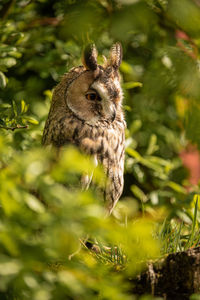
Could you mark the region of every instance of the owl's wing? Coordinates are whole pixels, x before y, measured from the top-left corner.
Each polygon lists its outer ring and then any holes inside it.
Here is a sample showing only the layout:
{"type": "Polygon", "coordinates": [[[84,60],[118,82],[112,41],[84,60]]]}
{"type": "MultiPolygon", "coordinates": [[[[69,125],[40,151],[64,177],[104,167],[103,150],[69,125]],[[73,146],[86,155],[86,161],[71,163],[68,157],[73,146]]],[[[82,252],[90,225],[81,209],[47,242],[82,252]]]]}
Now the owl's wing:
{"type": "Polygon", "coordinates": [[[124,181],[123,175],[124,165],[123,167],[124,162],[123,161],[119,164],[112,164],[112,166],[108,171],[108,180],[106,184],[104,196],[105,198],[105,202],[108,213],[111,214],[122,193],[123,189],[124,181]]]}
{"type": "Polygon", "coordinates": [[[60,83],[56,87],[53,92],[52,102],[51,105],[47,120],[46,121],[42,139],[42,144],[47,145],[52,143],[56,146],[65,145],[67,141],[71,143],[74,132],[73,131],[73,127],[70,122],[73,122],[73,115],[69,111],[66,105],[65,101],[66,93],[70,85],[83,71],[83,66],[82,66],[71,69],[68,74],[67,72],[63,77],[60,83]]]}
{"type": "Polygon", "coordinates": [[[109,137],[105,135],[103,151],[99,156],[99,159],[102,163],[104,167],[107,176],[107,180],[105,185],[104,196],[105,204],[108,212],[111,213],[121,195],[123,190],[124,180],[123,173],[124,175],[124,167],[125,143],[124,128],[122,127],[117,129],[109,135],[109,137]]]}

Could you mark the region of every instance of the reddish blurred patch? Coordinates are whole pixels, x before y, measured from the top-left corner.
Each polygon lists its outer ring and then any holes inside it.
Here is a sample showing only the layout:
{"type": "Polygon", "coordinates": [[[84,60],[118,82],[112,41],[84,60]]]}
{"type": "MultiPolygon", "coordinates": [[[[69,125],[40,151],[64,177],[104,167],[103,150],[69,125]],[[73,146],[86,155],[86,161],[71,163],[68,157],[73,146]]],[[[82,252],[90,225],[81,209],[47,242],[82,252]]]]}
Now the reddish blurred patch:
{"type": "Polygon", "coordinates": [[[180,156],[182,160],[183,164],[189,171],[189,182],[193,185],[197,185],[200,179],[200,154],[196,146],[192,145],[190,145],[180,153],[180,156]]]}
{"type": "Polygon", "coordinates": [[[50,17],[42,17],[44,18],[39,18],[34,20],[28,25],[29,27],[44,26],[58,26],[62,20],[60,19],[62,18],[50,17]]]}
{"type": "Polygon", "coordinates": [[[176,30],[175,35],[175,36],[177,40],[177,46],[181,48],[185,53],[191,57],[196,60],[198,57],[198,48],[193,40],[184,32],[180,30],[176,30]],[[185,45],[185,42],[187,42],[191,49],[187,49],[189,48],[185,45]]]}

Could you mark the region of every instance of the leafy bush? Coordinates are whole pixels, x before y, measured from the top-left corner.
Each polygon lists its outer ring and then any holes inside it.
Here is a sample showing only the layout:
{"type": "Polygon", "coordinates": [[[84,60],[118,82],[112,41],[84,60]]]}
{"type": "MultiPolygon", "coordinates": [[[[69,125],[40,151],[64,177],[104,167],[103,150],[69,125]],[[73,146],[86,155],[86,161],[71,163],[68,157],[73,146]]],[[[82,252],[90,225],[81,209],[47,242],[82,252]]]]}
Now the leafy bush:
{"type": "MultiPolygon", "coordinates": [[[[145,264],[146,260],[160,255],[160,251],[166,253],[182,250],[199,243],[198,227],[199,213],[195,194],[199,192],[198,186],[193,186],[188,192],[188,173],[183,166],[180,156],[181,151],[190,143],[199,144],[199,71],[198,64],[200,9],[198,1],[185,0],[181,2],[177,0],[115,0],[78,1],[62,0],[58,2],[45,0],[31,1],[21,1],[3,0],[0,4],[0,185],[0,285],[1,299],[93,299],[97,296],[101,299],[135,299],[130,294],[130,288],[127,278],[134,276],[145,264]],[[92,168],[92,163],[74,148],[65,148],[58,160],[53,149],[42,149],[41,144],[41,135],[50,105],[52,90],[59,78],[73,66],[79,65],[83,46],[89,42],[94,41],[101,54],[107,54],[111,45],[116,40],[121,41],[124,51],[124,59],[121,66],[122,84],[124,91],[124,107],[127,121],[126,142],[125,184],[123,196],[112,217],[105,219],[101,199],[95,190],[81,191],[78,184],[81,173],[87,168],[92,168]],[[89,251],[84,245],[84,241],[88,238],[96,239],[97,251],[89,251]]],[[[103,176],[99,168],[96,172],[96,181],[103,176]]]]}

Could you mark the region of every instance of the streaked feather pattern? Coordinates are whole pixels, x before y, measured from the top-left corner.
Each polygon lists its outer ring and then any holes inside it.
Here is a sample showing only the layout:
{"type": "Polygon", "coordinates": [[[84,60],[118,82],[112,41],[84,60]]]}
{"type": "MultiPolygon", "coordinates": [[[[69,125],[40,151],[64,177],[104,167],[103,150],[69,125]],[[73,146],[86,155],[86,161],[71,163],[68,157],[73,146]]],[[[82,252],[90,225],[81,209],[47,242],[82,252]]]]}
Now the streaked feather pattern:
{"type": "MultiPolygon", "coordinates": [[[[126,125],[122,108],[122,92],[119,80],[118,69],[120,65],[122,57],[122,46],[118,43],[112,46],[109,62],[106,66],[97,65],[97,49],[93,46],[88,48],[84,53],[84,65],[74,68],[64,75],[61,81],[54,90],[52,102],[50,110],[45,126],[43,137],[43,145],[52,144],[58,148],[68,143],[76,144],[83,152],[93,156],[95,160],[103,165],[106,174],[108,178],[104,192],[104,197],[108,212],[111,213],[121,194],[123,189],[124,155],[125,134],[124,133],[126,125]],[[95,100],[90,99],[92,96],[96,95],[95,100]]],[[[91,180],[90,176],[86,174],[82,184],[87,188],[91,180]]]]}

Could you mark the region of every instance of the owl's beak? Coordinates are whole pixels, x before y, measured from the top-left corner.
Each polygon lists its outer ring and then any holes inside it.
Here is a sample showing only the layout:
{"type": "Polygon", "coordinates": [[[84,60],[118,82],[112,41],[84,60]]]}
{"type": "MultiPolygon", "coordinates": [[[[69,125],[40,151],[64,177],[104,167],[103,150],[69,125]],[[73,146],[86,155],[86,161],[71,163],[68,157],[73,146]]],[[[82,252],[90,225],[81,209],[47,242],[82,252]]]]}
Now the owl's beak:
{"type": "Polygon", "coordinates": [[[114,110],[112,115],[111,119],[112,123],[115,119],[116,115],[116,110],[114,110]]]}

